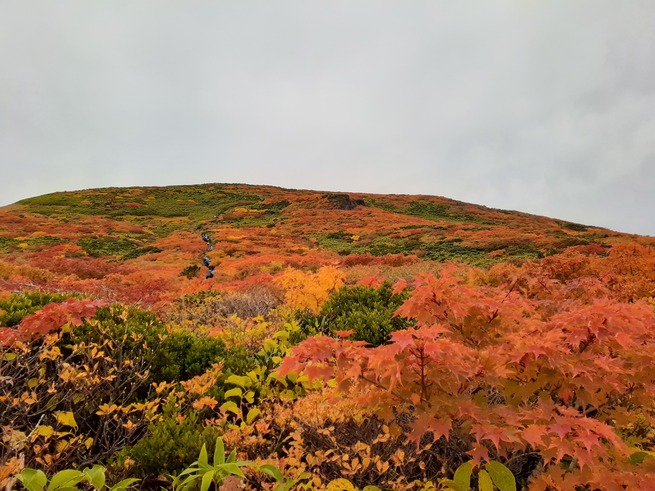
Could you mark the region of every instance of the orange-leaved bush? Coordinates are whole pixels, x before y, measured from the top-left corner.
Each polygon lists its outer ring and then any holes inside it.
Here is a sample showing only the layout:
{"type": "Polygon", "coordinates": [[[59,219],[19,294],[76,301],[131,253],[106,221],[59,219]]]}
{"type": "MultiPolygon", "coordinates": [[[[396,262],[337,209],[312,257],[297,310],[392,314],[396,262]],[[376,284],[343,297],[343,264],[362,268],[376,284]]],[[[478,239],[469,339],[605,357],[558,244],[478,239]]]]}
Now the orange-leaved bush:
{"type": "Polygon", "coordinates": [[[330,266],[326,266],[321,268],[315,273],[305,272],[291,268],[287,268],[283,274],[277,279],[277,283],[285,289],[285,302],[292,307],[297,308],[302,310],[306,309],[314,313],[318,313],[322,305],[328,298],[330,293],[337,290],[342,287],[344,283],[345,275],[335,267],[330,266]]]}
{"type": "Polygon", "coordinates": [[[97,309],[103,305],[102,301],[87,299],[70,298],[60,302],[54,302],[44,306],[41,310],[24,318],[16,328],[0,328],[0,346],[10,346],[18,342],[25,342],[44,337],[46,335],[61,328],[65,325],[78,326],[82,324],[83,320],[93,317],[97,309]]]}
{"type": "Polygon", "coordinates": [[[398,310],[398,314],[416,320],[416,328],[394,332],[386,346],[370,347],[361,342],[325,337],[310,338],[294,348],[281,364],[280,375],[302,371],[311,378],[335,379],[338,391],[376,409],[378,415],[389,422],[404,414],[412,420],[406,436],[420,446],[428,439],[467,442],[461,450],[476,462],[494,460],[517,461],[528,454],[538,456],[531,470],[530,489],[573,489],[584,485],[606,489],[647,489],[655,485],[655,467],[649,458],[637,464],[619,433],[640,422],[655,425],[655,321],[652,309],[644,300],[629,304],[603,298],[581,306],[565,305],[553,315],[542,315],[540,302],[528,299],[516,291],[466,285],[453,268],[444,268],[438,276],[426,275],[417,279],[411,298],[398,310]]]}

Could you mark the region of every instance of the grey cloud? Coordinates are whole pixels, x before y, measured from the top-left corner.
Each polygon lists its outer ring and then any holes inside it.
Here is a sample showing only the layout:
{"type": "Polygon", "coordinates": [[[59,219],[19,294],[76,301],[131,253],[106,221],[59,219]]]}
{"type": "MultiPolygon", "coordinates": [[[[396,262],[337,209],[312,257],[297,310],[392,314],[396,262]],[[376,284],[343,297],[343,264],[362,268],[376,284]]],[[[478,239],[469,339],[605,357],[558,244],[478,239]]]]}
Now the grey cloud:
{"type": "Polygon", "coordinates": [[[0,2],[0,160],[4,178],[0,183],[0,204],[55,190],[117,185],[157,185],[200,182],[244,182],[306,188],[371,192],[436,194],[495,207],[515,209],[655,236],[655,225],[646,212],[655,206],[652,135],[655,127],[655,34],[649,23],[655,13],[653,2],[569,1],[414,2],[410,5],[387,1],[337,2],[259,1],[225,2],[193,1],[183,3],[162,0],[98,2],[41,0],[30,2],[0,2]]]}

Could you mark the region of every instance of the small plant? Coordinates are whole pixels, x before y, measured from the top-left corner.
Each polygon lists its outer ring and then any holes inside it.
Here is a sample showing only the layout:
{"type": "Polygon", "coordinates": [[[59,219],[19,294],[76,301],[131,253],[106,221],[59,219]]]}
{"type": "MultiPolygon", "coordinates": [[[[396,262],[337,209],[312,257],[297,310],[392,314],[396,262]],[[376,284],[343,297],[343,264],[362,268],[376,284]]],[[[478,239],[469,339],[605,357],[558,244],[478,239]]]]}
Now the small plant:
{"type": "Polygon", "coordinates": [[[218,485],[222,484],[226,477],[231,475],[246,478],[241,468],[250,466],[250,461],[236,461],[236,450],[233,450],[227,457],[225,454],[223,439],[219,437],[216,442],[212,464],[209,463],[206,446],[203,444],[198,459],[173,479],[172,485],[174,490],[191,490],[196,488],[196,484],[200,481],[200,491],[207,491],[210,487],[212,483],[218,485]]]}
{"type": "Polygon", "coordinates": [[[304,314],[301,319],[302,325],[308,330],[314,327],[324,334],[332,336],[337,331],[354,330],[352,340],[364,341],[375,346],[381,345],[388,341],[391,332],[407,328],[411,323],[402,317],[394,316],[395,312],[409,296],[405,293],[394,293],[391,283],[385,282],[378,288],[372,288],[364,286],[345,287],[331,294],[318,315],[310,315],[304,314]]]}
{"type": "Polygon", "coordinates": [[[296,479],[286,479],[279,469],[271,464],[259,465],[249,461],[237,460],[235,448],[229,455],[226,455],[223,440],[219,437],[216,442],[212,462],[210,463],[206,447],[204,443],[197,460],[177,476],[173,478],[172,487],[173,491],[182,491],[198,489],[198,483],[200,491],[208,491],[213,483],[218,488],[228,476],[246,477],[241,469],[248,468],[262,472],[275,479],[277,484],[273,491],[287,491],[291,489],[301,481],[308,478],[310,474],[304,473],[296,479]]]}
{"type": "MultiPolygon", "coordinates": [[[[338,478],[329,482],[326,488],[326,491],[359,491],[359,488],[355,487],[351,482],[346,479],[342,478],[338,478]]],[[[379,487],[371,485],[366,485],[361,491],[381,491],[379,487]]]]}
{"type": "Polygon", "coordinates": [[[220,338],[211,338],[196,335],[189,331],[182,330],[171,332],[163,338],[157,350],[153,353],[150,379],[155,382],[179,380],[186,380],[203,373],[210,368],[212,364],[220,361],[226,357],[225,343],[220,338]]]}
{"type": "Polygon", "coordinates": [[[94,490],[123,491],[139,480],[132,478],[126,479],[119,482],[110,487],[106,483],[106,470],[103,466],[95,465],[90,468],[86,468],[82,471],[71,469],[63,470],[55,474],[49,479],[43,471],[26,467],[17,477],[28,491],[41,491],[45,489],[48,491],[71,491],[87,489],[89,484],[94,490]],[[84,484],[84,487],[78,487],[79,484],[84,484]]]}
{"type": "Polygon", "coordinates": [[[171,400],[164,409],[163,417],[157,421],[151,422],[148,428],[148,432],[132,447],[122,449],[116,456],[116,467],[122,467],[127,462],[132,461],[131,475],[145,478],[162,472],[173,473],[183,470],[187,464],[197,455],[201,447],[214,441],[218,436],[217,428],[210,426],[204,426],[197,413],[193,410],[182,416],[178,411],[175,400],[171,400]]]}
{"type": "MultiPolygon", "coordinates": [[[[478,491],[493,491],[497,489],[501,491],[516,491],[516,482],[513,474],[506,466],[499,462],[495,461],[491,461],[484,465],[484,469],[478,470],[478,491]]],[[[454,475],[453,479],[444,479],[440,480],[441,484],[445,486],[446,491],[469,491],[471,487],[471,476],[473,469],[473,463],[470,461],[459,466],[454,475]]]]}
{"type": "Polygon", "coordinates": [[[187,278],[187,279],[191,279],[195,278],[200,270],[200,267],[197,265],[188,265],[190,266],[186,266],[183,270],[179,275],[179,276],[183,276],[187,278]]]}

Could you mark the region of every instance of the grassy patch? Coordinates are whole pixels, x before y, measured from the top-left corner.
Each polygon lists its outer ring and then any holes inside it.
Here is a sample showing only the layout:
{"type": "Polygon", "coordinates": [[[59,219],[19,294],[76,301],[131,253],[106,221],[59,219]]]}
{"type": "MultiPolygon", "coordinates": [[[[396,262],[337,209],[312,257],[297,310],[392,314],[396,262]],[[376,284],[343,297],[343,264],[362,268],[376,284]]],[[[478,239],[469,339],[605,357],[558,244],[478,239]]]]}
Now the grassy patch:
{"type": "Polygon", "coordinates": [[[13,238],[2,236],[0,236],[0,250],[5,251],[17,245],[17,243],[13,238]]]}
{"type": "Polygon", "coordinates": [[[143,250],[140,243],[125,237],[93,236],[88,236],[78,239],[77,243],[89,256],[94,257],[112,256],[116,258],[131,257],[136,257],[139,255],[137,251],[143,250]]]}
{"type": "Polygon", "coordinates": [[[207,219],[228,211],[236,207],[254,205],[264,200],[260,195],[243,192],[236,192],[229,190],[223,185],[182,186],[147,188],[111,188],[73,192],[54,193],[20,201],[20,204],[29,206],[32,211],[47,215],[71,214],[107,216],[111,217],[134,216],[187,217],[191,219],[207,219]]]}
{"type": "Polygon", "coordinates": [[[343,232],[333,232],[328,234],[316,235],[315,237],[322,248],[334,251],[341,255],[370,253],[375,256],[383,256],[389,254],[412,254],[422,247],[422,243],[418,237],[400,238],[389,235],[389,236],[376,237],[370,240],[353,241],[351,234],[343,232]]]}
{"type": "Polygon", "coordinates": [[[586,232],[589,228],[588,226],[576,223],[563,221],[559,221],[558,224],[563,228],[574,231],[581,232],[586,232]]]}
{"type": "Polygon", "coordinates": [[[426,244],[423,248],[426,257],[432,260],[443,262],[444,261],[457,261],[479,266],[483,266],[489,264],[490,260],[485,250],[479,247],[466,245],[461,245],[461,239],[453,239],[451,240],[444,240],[436,243],[426,244]]]}
{"type": "Polygon", "coordinates": [[[413,216],[433,221],[446,221],[456,223],[479,223],[487,225],[493,225],[494,223],[487,221],[467,213],[460,211],[457,206],[443,203],[435,203],[427,200],[413,201],[408,205],[400,207],[388,201],[387,200],[373,200],[372,205],[386,211],[413,216]]]}
{"type": "Polygon", "coordinates": [[[123,260],[133,259],[143,255],[162,252],[162,249],[154,246],[148,246],[134,249],[129,252],[125,253],[121,258],[123,260]]]}

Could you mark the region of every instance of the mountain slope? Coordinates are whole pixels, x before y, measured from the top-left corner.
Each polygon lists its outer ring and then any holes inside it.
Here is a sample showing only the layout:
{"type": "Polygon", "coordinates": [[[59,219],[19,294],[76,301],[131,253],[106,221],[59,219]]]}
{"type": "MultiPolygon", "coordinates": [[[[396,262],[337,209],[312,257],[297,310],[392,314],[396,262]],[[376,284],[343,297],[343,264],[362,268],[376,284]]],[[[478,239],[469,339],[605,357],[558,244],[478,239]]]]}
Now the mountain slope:
{"type": "MultiPolygon", "coordinates": [[[[587,246],[601,251],[613,244],[625,241],[654,242],[649,239],[513,211],[497,210],[438,197],[424,196],[331,193],[234,184],[208,184],[204,185],[136,188],[112,188],[56,193],[23,200],[0,210],[0,254],[5,270],[32,283],[75,283],[75,288],[126,300],[156,301],[167,295],[198,289],[207,272],[203,257],[215,268],[212,282],[227,286],[265,280],[288,265],[304,268],[330,264],[346,266],[371,264],[408,265],[420,263],[413,271],[431,269],[425,262],[452,260],[484,267],[500,262],[533,260],[577,246],[587,246]],[[124,298],[130,284],[139,283],[143,287],[124,298]],[[208,252],[202,234],[211,240],[213,248],[208,252]]],[[[361,279],[362,271],[352,271],[351,280],[361,279]]],[[[394,279],[404,274],[396,271],[394,279]]]]}
{"type": "Polygon", "coordinates": [[[190,468],[184,475],[218,488],[226,469],[244,479],[229,485],[251,490],[272,489],[274,477],[282,487],[320,490],[393,489],[404,491],[442,487],[454,476],[463,490],[472,465],[474,478],[507,489],[655,489],[655,250],[652,239],[515,212],[496,210],[437,197],[331,193],[246,185],[213,184],[156,188],[118,188],[59,193],[27,199],[0,211],[0,487],[10,488],[24,465],[49,474],[97,463],[107,468],[108,483],[138,477],[140,490],[170,488],[171,477],[196,461],[204,443],[211,451],[218,437],[239,461],[215,471],[190,468]]]}

